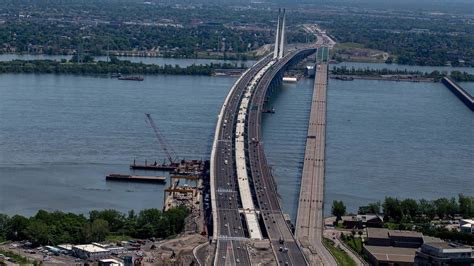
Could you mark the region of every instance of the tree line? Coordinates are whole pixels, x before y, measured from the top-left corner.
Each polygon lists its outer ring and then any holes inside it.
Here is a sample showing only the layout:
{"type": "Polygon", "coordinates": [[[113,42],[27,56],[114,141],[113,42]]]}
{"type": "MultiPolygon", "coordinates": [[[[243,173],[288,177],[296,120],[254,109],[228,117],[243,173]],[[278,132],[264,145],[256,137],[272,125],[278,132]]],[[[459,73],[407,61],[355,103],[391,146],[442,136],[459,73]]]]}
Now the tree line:
{"type": "Polygon", "coordinates": [[[163,65],[136,63],[131,62],[127,60],[120,60],[113,56],[109,62],[101,61],[96,62],[89,56],[85,56],[78,60],[75,56],[69,61],[63,59],[62,61],[48,60],[17,60],[0,62],[0,73],[43,73],[66,74],[111,74],[111,73],[152,75],[159,74],[182,75],[212,75],[215,69],[230,68],[239,68],[236,64],[222,63],[213,63],[202,65],[192,65],[184,67],[177,65],[163,65]]]}
{"type": "Polygon", "coordinates": [[[459,194],[457,199],[453,197],[449,199],[444,197],[434,200],[429,200],[423,199],[417,200],[408,198],[401,200],[397,198],[390,197],[386,197],[383,203],[379,202],[371,203],[366,206],[360,206],[358,213],[361,214],[374,213],[376,214],[384,214],[384,220],[399,223],[403,221],[417,221],[422,222],[428,220],[430,221],[437,217],[437,218],[442,219],[453,218],[458,215],[464,218],[470,218],[474,216],[474,197],[461,194],[459,194]]]}
{"type": "Polygon", "coordinates": [[[189,210],[184,207],[177,207],[164,212],[157,209],[145,209],[136,214],[133,210],[125,214],[113,209],[99,210],[91,211],[87,217],[82,214],[67,213],[59,211],[50,212],[43,210],[38,211],[36,215],[28,218],[20,215],[15,215],[11,217],[5,214],[0,214],[0,242],[7,240],[15,241],[28,240],[35,246],[48,244],[55,245],[66,243],[74,244],[96,242],[104,241],[109,235],[122,235],[137,238],[148,238],[152,237],[165,238],[179,233],[184,229],[185,219],[189,215],[189,210]]]}
{"type": "MultiPolygon", "coordinates": [[[[409,198],[401,200],[393,197],[386,197],[383,202],[378,201],[364,206],[359,207],[358,214],[379,214],[383,216],[385,226],[394,229],[405,230],[414,228],[424,234],[467,244],[472,245],[474,242],[474,235],[457,231],[447,229],[443,227],[436,226],[433,222],[436,219],[444,220],[453,219],[460,217],[468,219],[474,217],[474,196],[467,196],[459,193],[457,200],[455,197],[449,198],[440,198],[433,200],[429,200],[423,199],[417,200],[409,198]]],[[[342,201],[334,201],[332,207],[332,214],[337,217],[337,220],[341,220],[341,217],[346,214],[346,207],[342,201]]]]}

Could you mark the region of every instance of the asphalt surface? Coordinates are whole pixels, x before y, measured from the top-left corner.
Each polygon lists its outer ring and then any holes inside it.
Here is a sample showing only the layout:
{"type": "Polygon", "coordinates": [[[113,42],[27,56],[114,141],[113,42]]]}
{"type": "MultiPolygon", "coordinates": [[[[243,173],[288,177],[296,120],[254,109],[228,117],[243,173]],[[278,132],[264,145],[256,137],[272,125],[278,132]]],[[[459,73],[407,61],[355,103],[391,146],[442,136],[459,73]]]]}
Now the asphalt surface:
{"type": "MultiPolygon", "coordinates": [[[[217,125],[219,128],[215,150],[214,162],[213,166],[215,173],[214,182],[216,202],[217,226],[217,248],[214,265],[251,265],[247,245],[250,241],[245,219],[239,211],[242,207],[237,180],[235,164],[235,129],[237,121],[238,109],[244,92],[248,84],[261,69],[271,61],[270,57],[260,61],[255,65],[237,81],[228,101],[223,109],[221,122],[217,125]]],[[[264,229],[268,235],[277,265],[307,265],[305,258],[284,218],[281,208],[274,179],[267,163],[261,141],[261,116],[267,92],[271,82],[279,72],[292,59],[303,51],[307,52],[310,50],[299,50],[291,52],[286,56],[275,63],[261,78],[253,92],[246,121],[246,136],[247,148],[246,155],[249,168],[249,180],[256,210],[260,210],[263,219],[264,229]]]]}
{"type": "Polygon", "coordinates": [[[225,107],[222,116],[220,131],[216,148],[215,167],[215,180],[218,223],[217,236],[218,243],[215,260],[215,265],[232,265],[237,264],[250,265],[249,256],[244,244],[248,241],[248,233],[246,229],[246,223],[243,216],[239,213],[239,209],[242,207],[237,183],[235,164],[235,153],[233,152],[235,148],[234,136],[239,104],[243,96],[243,92],[248,84],[258,71],[268,63],[270,58],[260,61],[255,65],[239,80],[231,94],[229,101],[225,107]]]}
{"type": "Polygon", "coordinates": [[[275,256],[279,265],[308,265],[302,251],[295,240],[289,226],[285,220],[281,209],[275,182],[270,168],[267,163],[261,138],[261,116],[270,83],[278,73],[297,53],[293,52],[281,59],[263,76],[256,89],[251,100],[251,106],[248,117],[247,131],[248,151],[248,156],[250,164],[250,169],[254,187],[256,192],[256,198],[259,205],[265,226],[275,256]]]}
{"type": "Polygon", "coordinates": [[[328,65],[323,63],[317,65],[314,87],[306,145],[302,176],[295,235],[305,252],[309,261],[314,265],[318,264],[327,265],[336,265],[336,262],[327,249],[322,244],[323,222],[324,179],[325,173],[325,146],[326,124],[326,100],[328,65]]]}

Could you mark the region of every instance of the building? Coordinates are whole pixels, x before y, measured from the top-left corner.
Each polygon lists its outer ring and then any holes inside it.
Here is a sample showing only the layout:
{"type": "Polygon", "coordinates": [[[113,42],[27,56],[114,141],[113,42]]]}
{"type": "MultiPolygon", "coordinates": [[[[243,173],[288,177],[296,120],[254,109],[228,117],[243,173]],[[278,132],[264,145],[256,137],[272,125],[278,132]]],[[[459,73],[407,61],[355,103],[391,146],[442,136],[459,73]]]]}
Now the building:
{"type": "Polygon", "coordinates": [[[99,261],[99,266],[124,266],[124,263],[121,262],[115,259],[102,259],[100,260],[99,261]]]}
{"type": "Polygon", "coordinates": [[[351,219],[345,219],[343,220],[343,224],[346,229],[362,229],[368,227],[382,228],[383,226],[383,219],[384,218],[379,215],[375,214],[364,214],[362,215],[358,215],[354,216],[353,215],[351,219]]]}
{"type": "Polygon", "coordinates": [[[111,254],[109,250],[90,244],[86,244],[88,245],[79,245],[73,246],[73,253],[78,257],[82,259],[95,260],[102,259],[107,257],[111,254]]]}
{"type": "Polygon", "coordinates": [[[379,266],[386,265],[409,266],[414,265],[414,261],[417,249],[409,248],[403,248],[387,246],[371,246],[365,245],[364,250],[368,257],[370,265],[379,266]]]}
{"type": "Polygon", "coordinates": [[[419,266],[437,266],[452,265],[467,266],[474,265],[474,259],[472,256],[472,248],[462,245],[444,242],[434,242],[432,243],[427,243],[423,244],[420,250],[416,252],[415,262],[414,265],[419,266]]]}
{"type": "Polygon", "coordinates": [[[383,228],[367,228],[367,245],[382,246],[388,246],[408,248],[419,248],[424,243],[423,238],[423,234],[418,232],[412,231],[390,230],[383,228]]]}
{"type": "Polygon", "coordinates": [[[390,246],[390,239],[388,233],[388,229],[382,228],[367,228],[367,234],[366,245],[375,246],[390,246]]]}
{"type": "Polygon", "coordinates": [[[411,231],[389,230],[388,232],[391,243],[391,246],[397,247],[412,248],[419,248],[423,243],[423,234],[418,232],[411,231]]]}
{"type": "Polygon", "coordinates": [[[367,228],[367,236],[366,243],[364,246],[364,251],[368,257],[371,265],[394,265],[405,266],[414,265],[414,261],[417,249],[423,244],[424,239],[422,233],[411,231],[390,230],[383,228],[367,228]]]}
{"type": "Polygon", "coordinates": [[[460,231],[466,233],[474,234],[474,219],[461,219],[459,223],[460,225],[460,231]]]}
{"type": "Polygon", "coordinates": [[[73,245],[69,244],[62,244],[57,246],[63,253],[68,254],[73,254],[73,245]]]}

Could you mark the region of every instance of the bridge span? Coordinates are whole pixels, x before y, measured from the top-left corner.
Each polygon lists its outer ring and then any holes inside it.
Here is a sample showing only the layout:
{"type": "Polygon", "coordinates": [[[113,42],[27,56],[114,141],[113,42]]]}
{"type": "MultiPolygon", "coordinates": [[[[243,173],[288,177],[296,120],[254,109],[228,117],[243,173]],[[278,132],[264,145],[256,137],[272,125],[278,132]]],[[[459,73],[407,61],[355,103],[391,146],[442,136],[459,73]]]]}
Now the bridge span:
{"type": "Polygon", "coordinates": [[[274,58],[270,55],[257,62],[254,66],[247,70],[235,83],[228,95],[219,114],[211,156],[211,199],[213,211],[213,241],[217,244],[214,265],[252,264],[254,259],[251,254],[256,254],[250,245],[256,243],[267,248],[268,263],[286,265],[307,265],[306,259],[282,213],[275,183],[270,168],[267,164],[261,140],[261,116],[268,91],[274,86],[278,85],[286,68],[314,52],[317,48],[305,48],[292,51],[281,58],[274,58]]]}

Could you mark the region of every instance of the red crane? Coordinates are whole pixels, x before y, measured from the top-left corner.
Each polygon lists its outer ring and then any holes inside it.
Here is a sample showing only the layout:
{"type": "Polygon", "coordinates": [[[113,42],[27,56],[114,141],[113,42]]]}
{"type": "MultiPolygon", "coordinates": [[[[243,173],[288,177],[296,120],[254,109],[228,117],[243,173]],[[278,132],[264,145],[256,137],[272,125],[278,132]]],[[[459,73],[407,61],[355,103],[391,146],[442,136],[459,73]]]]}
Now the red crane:
{"type": "Polygon", "coordinates": [[[160,146],[165,153],[167,157],[171,164],[172,164],[177,160],[177,156],[176,154],[171,147],[169,147],[166,141],[160,132],[154,121],[149,113],[146,113],[147,120],[152,128],[160,145],[160,146]]]}

